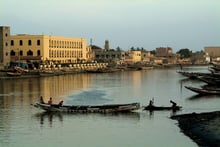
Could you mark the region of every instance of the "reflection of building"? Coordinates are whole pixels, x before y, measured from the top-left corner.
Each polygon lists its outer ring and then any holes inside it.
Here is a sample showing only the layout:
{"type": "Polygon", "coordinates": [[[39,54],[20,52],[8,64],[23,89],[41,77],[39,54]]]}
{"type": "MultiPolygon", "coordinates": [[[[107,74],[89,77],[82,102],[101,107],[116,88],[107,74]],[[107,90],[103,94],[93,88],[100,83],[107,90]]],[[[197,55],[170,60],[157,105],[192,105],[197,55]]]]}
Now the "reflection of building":
{"type": "Polygon", "coordinates": [[[21,61],[22,60],[44,60],[57,61],[62,63],[75,62],[78,60],[86,60],[86,54],[87,56],[86,49],[86,39],[82,38],[78,38],[64,37],[57,36],[37,35],[30,35],[23,34],[19,35],[15,35],[10,37],[10,46],[11,52],[10,50],[11,59],[14,60],[18,60],[19,57],[21,61]]]}
{"type": "Polygon", "coordinates": [[[9,53],[10,48],[9,44],[10,40],[10,27],[6,26],[4,27],[0,27],[0,68],[3,68],[4,66],[8,66],[10,61],[10,57],[9,53]]]}

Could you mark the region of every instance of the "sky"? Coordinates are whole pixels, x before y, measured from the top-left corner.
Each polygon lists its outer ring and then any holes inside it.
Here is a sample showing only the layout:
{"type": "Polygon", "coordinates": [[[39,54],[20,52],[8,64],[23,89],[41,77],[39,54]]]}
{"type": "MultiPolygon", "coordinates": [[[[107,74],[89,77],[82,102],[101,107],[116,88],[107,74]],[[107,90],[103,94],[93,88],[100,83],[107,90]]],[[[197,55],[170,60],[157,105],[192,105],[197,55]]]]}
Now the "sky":
{"type": "Polygon", "coordinates": [[[193,51],[198,51],[203,50],[205,46],[220,46],[220,0],[0,0],[0,26],[11,26],[11,35],[22,34],[29,34],[38,35],[42,34],[47,35],[86,38],[88,46],[90,43],[90,39],[92,39],[92,44],[104,47],[105,40],[109,40],[110,48],[114,49],[118,47],[124,50],[128,50],[132,47],[137,48],[143,48],[147,50],[153,50],[158,47],[172,47],[175,52],[183,48],[187,48],[193,51]]]}

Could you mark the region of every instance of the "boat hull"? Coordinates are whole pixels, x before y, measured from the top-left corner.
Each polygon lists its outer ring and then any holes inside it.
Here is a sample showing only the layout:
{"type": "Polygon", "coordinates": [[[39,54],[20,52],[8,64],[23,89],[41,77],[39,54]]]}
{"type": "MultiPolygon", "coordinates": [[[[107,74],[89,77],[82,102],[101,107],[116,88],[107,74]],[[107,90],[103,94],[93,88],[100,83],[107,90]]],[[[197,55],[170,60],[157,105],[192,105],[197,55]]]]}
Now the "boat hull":
{"type": "Polygon", "coordinates": [[[38,103],[32,104],[36,107],[48,112],[67,112],[84,113],[101,113],[118,112],[128,112],[140,109],[140,103],[135,103],[123,104],[119,104],[101,105],[65,105],[61,106],[57,105],[53,105],[45,104],[37,102],[38,103]]]}
{"type": "Polygon", "coordinates": [[[157,106],[148,106],[150,105],[146,106],[145,105],[144,110],[155,111],[161,111],[166,110],[177,111],[181,109],[183,107],[179,106],[176,106],[172,107],[171,105],[171,107],[157,106]]]}

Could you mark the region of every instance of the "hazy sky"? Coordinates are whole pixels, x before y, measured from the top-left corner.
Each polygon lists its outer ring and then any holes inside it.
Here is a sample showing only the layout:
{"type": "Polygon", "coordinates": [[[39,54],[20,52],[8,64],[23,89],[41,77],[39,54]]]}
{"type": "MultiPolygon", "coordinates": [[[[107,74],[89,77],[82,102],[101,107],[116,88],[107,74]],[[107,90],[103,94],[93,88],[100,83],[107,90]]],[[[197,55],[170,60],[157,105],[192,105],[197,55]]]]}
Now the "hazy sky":
{"type": "Polygon", "coordinates": [[[94,44],[104,48],[104,42],[107,38],[110,43],[110,48],[115,48],[118,46],[126,50],[132,47],[142,47],[149,50],[153,50],[157,47],[165,47],[170,46],[176,51],[182,48],[188,48],[193,51],[202,50],[204,46],[220,46],[220,0],[0,0],[0,25],[3,26],[7,25],[11,27],[11,34],[40,34],[60,36],[81,37],[87,39],[87,45],[92,37],[93,43],[94,44]]]}

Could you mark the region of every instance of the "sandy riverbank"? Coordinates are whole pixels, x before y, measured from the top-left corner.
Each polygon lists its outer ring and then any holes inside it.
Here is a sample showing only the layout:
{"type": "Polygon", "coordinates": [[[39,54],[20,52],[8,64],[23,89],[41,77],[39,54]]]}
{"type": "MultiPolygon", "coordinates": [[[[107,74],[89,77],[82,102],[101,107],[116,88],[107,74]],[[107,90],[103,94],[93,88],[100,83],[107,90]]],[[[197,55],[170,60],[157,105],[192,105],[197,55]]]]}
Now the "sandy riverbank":
{"type": "Polygon", "coordinates": [[[198,113],[187,114],[172,116],[171,119],[174,119],[178,121],[178,124],[183,133],[188,136],[193,140],[200,146],[220,146],[220,111],[215,111],[217,112],[211,112],[196,114],[198,113]]]}

